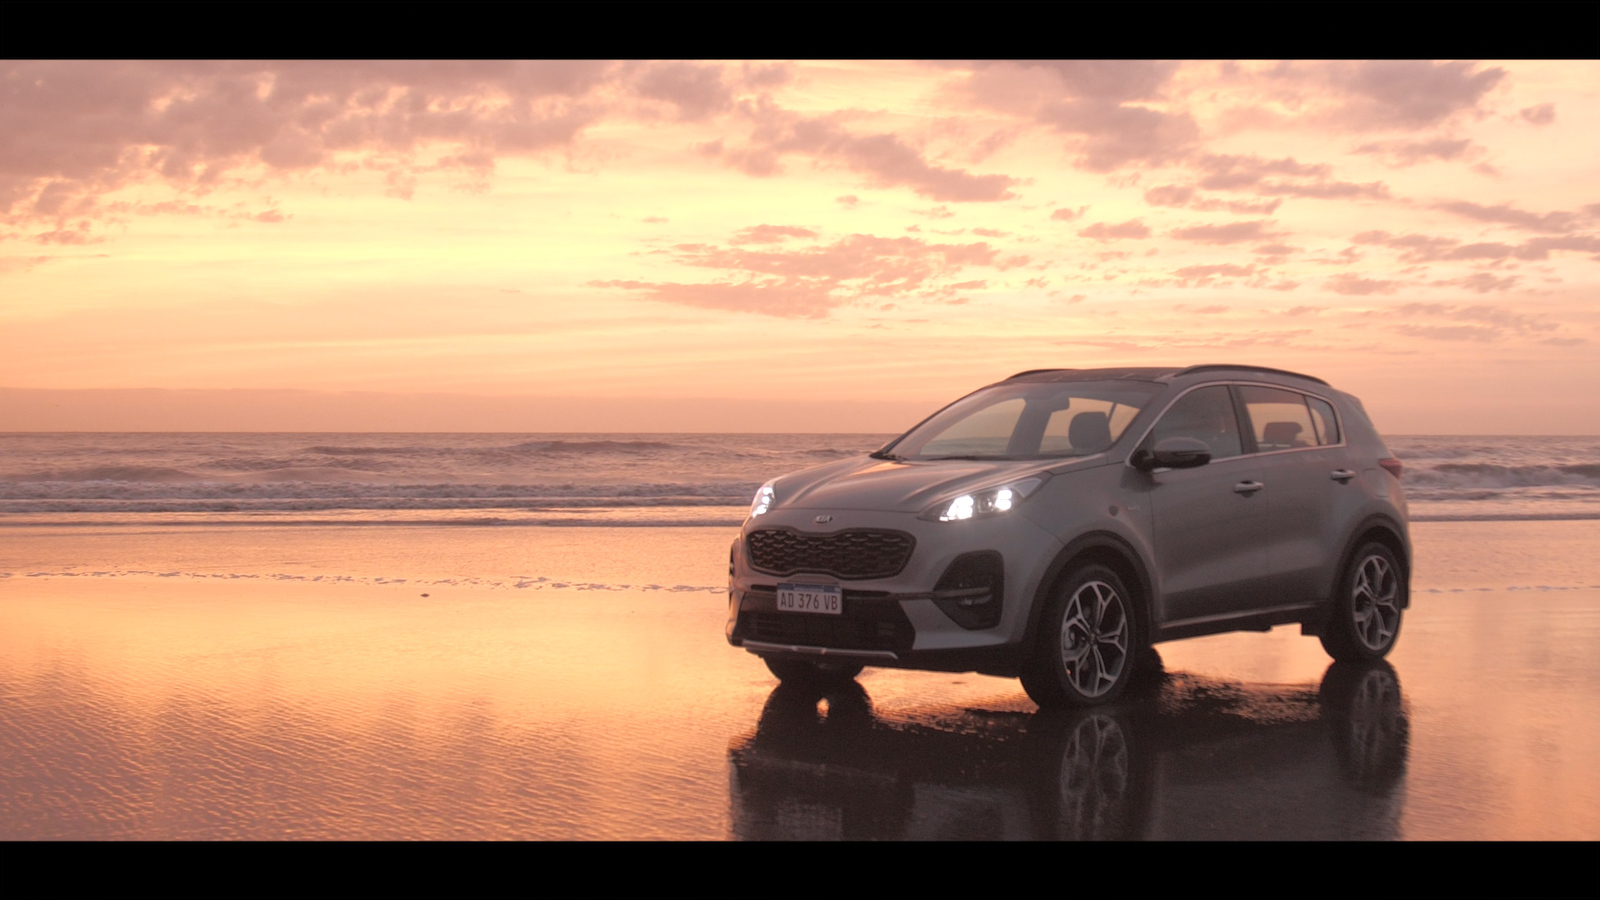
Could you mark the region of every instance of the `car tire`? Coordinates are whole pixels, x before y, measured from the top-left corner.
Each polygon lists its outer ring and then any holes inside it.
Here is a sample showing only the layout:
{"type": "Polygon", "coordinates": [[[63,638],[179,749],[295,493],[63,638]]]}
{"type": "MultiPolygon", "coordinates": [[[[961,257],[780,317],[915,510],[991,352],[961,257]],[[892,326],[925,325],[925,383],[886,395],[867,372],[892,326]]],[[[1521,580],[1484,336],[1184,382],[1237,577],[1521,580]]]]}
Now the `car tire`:
{"type": "Polygon", "coordinates": [[[1134,675],[1141,645],[1138,615],[1132,595],[1116,571],[1097,563],[1076,568],[1059,582],[1044,613],[1038,638],[1021,678],[1025,691],[1041,708],[1084,707],[1112,702],[1123,692],[1134,675]]]}
{"type": "Polygon", "coordinates": [[[1341,576],[1329,617],[1320,636],[1323,647],[1334,660],[1342,662],[1369,662],[1385,658],[1397,640],[1408,591],[1405,574],[1392,550],[1381,543],[1372,542],[1363,545],[1354,553],[1341,576]]]}
{"type": "Polygon", "coordinates": [[[852,681],[865,667],[863,663],[844,660],[817,660],[765,657],[764,661],[769,671],[783,683],[812,686],[825,686],[842,684],[852,681]]]}

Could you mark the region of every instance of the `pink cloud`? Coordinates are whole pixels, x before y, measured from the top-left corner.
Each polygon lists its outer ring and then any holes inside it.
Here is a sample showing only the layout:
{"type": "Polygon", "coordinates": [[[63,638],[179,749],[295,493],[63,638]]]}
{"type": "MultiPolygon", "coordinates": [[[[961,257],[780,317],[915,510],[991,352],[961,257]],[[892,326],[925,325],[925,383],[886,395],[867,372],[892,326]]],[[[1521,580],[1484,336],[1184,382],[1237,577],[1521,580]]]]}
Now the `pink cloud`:
{"type": "Polygon", "coordinates": [[[1481,111],[1484,98],[1508,76],[1502,68],[1479,69],[1476,62],[1456,61],[1439,63],[1423,60],[1371,60],[1367,61],[1283,62],[1257,74],[1241,74],[1236,66],[1228,70],[1232,79],[1243,79],[1253,93],[1275,96],[1300,106],[1307,99],[1322,100],[1306,114],[1354,130],[1402,129],[1418,130],[1437,126],[1456,116],[1481,111]]]}
{"type": "Polygon", "coordinates": [[[1462,287],[1477,293],[1504,292],[1515,286],[1519,280],[1518,276],[1511,276],[1497,277],[1488,272],[1479,272],[1458,279],[1436,280],[1430,283],[1436,286],[1455,286],[1462,287]]]}
{"type": "Polygon", "coordinates": [[[765,244],[779,243],[792,238],[814,238],[819,235],[815,230],[794,226],[777,226],[763,224],[739,230],[728,242],[734,244],[757,243],[765,244]]]}
{"type": "Polygon", "coordinates": [[[1135,219],[1116,224],[1095,223],[1077,233],[1081,236],[1102,241],[1122,239],[1139,239],[1149,237],[1151,230],[1140,219],[1135,219]]]}
{"type": "Polygon", "coordinates": [[[786,155],[801,155],[838,162],[850,169],[865,174],[878,186],[910,188],[916,194],[941,202],[978,202],[1011,199],[1018,180],[1003,174],[975,175],[966,170],[934,165],[894,133],[856,135],[827,117],[808,118],[788,113],[768,104],[751,110],[756,122],[748,148],[721,149],[721,154],[728,163],[757,177],[781,173],[781,159],[786,155]]]}
{"type": "Polygon", "coordinates": [[[1577,217],[1573,213],[1561,211],[1539,214],[1517,209],[1508,203],[1488,206],[1466,201],[1453,201],[1440,204],[1436,207],[1476,221],[1505,224],[1522,229],[1545,233],[1568,233],[1577,226],[1577,217]]]}
{"type": "Polygon", "coordinates": [[[1419,60],[1374,60],[1335,66],[1341,75],[1340,82],[1355,100],[1344,114],[1348,120],[1368,127],[1393,126],[1419,127],[1437,123],[1461,111],[1474,109],[1486,94],[1506,77],[1507,71],[1498,67],[1477,71],[1476,63],[1462,61],[1438,63],[1419,60]]]}
{"type": "Polygon", "coordinates": [[[1308,183],[1307,184],[1290,182],[1264,182],[1257,186],[1258,192],[1263,194],[1295,196],[1304,198],[1333,199],[1364,198],[1381,199],[1389,197],[1389,190],[1383,182],[1372,182],[1360,184],[1339,181],[1308,183]]]}
{"type": "Polygon", "coordinates": [[[1144,197],[1145,201],[1153,206],[1184,207],[1189,203],[1196,193],[1193,187],[1174,185],[1166,185],[1153,188],[1145,192],[1144,197]]]}
{"type": "Polygon", "coordinates": [[[1255,266],[1242,266],[1230,264],[1211,264],[1190,266],[1178,269],[1173,274],[1179,278],[1187,280],[1198,279],[1210,279],[1216,277],[1243,277],[1255,274],[1255,266]]]}
{"type": "Polygon", "coordinates": [[[1437,303],[1409,303],[1390,310],[1383,315],[1413,320],[1395,326],[1395,330],[1408,335],[1443,340],[1496,341],[1515,336],[1529,337],[1558,330],[1560,326],[1533,315],[1514,312],[1500,307],[1485,305],[1462,306],[1437,303]]]}
{"type": "Polygon", "coordinates": [[[1582,252],[1600,253],[1600,237],[1585,235],[1532,238],[1518,245],[1496,242],[1478,242],[1464,245],[1452,238],[1414,234],[1396,236],[1381,230],[1358,233],[1351,239],[1355,244],[1379,245],[1400,251],[1399,259],[1408,262],[1424,262],[1455,259],[1472,260],[1499,260],[1511,258],[1526,260],[1548,260],[1551,250],[1566,250],[1582,252]]]}
{"type": "Polygon", "coordinates": [[[1518,110],[1518,115],[1524,120],[1535,125],[1549,125],[1555,121],[1555,108],[1553,103],[1546,103],[1518,110]]]}
{"type": "Polygon", "coordinates": [[[1454,160],[1466,157],[1474,150],[1482,151],[1468,139],[1451,139],[1437,138],[1432,140],[1375,142],[1362,145],[1355,150],[1356,154],[1377,155],[1389,165],[1399,168],[1407,167],[1431,160],[1454,160]]]}
{"type": "Polygon", "coordinates": [[[688,121],[703,120],[732,108],[733,94],[723,80],[723,67],[716,65],[704,65],[686,62],[651,63],[634,77],[633,88],[640,96],[673,104],[677,111],[677,119],[688,121]]]}
{"type": "Polygon", "coordinates": [[[617,288],[640,292],[649,299],[676,304],[753,312],[782,317],[824,317],[831,309],[869,298],[915,296],[934,297],[986,286],[987,280],[954,281],[963,270],[976,265],[1003,270],[1028,264],[1027,256],[1004,257],[986,243],[940,244],[909,237],[885,238],[858,233],[824,245],[795,249],[747,249],[704,244],[678,244],[668,251],[672,259],[681,265],[722,270],[728,278],[708,283],[653,282],[612,280],[590,282],[592,286],[617,288]]]}
{"type": "Polygon", "coordinates": [[[0,73],[8,97],[0,109],[0,209],[47,216],[60,214],[96,193],[141,177],[157,176],[180,186],[206,186],[241,166],[293,171],[328,165],[336,153],[368,150],[408,156],[426,144],[453,144],[463,149],[450,165],[488,168],[496,154],[533,152],[568,144],[601,113],[587,95],[617,74],[613,65],[593,62],[375,62],[307,61],[272,63],[179,61],[107,62],[49,61],[5,63],[0,73]]]}
{"type": "Polygon", "coordinates": [[[1261,240],[1276,236],[1281,233],[1268,230],[1273,220],[1255,220],[1216,225],[1200,225],[1174,230],[1170,235],[1178,239],[1213,244],[1225,244],[1261,240]]]}
{"type": "Polygon", "coordinates": [[[1393,294],[1400,282],[1389,280],[1368,279],[1349,273],[1340,273],[1325,281],[1325,287],[1337,293],[1347,295],[1393,294]]]}
{"type": "Polygon", "coordinates": [[[1158,163],[1183,156],[1200,136],[1197,123],[1186,111],[1163,111],[1138,102],[1159,99],[1179,65],[1171,62],[1126,60],[1078,60],[989,63],[976,63],[964,87],[979,104],[1012,113],[1072,137],[1078,166],[1093,171],[1108,171],[1136,163],[1158,163]]]}
{"type": "Polygon", "coordinates": [[[1297,248],[1286,244],[1268,244],[1254,248],[1253,253],[1259,255],[1277,257],[1285,256],[1292,253],[1299,252],[1301,248],[1297,248]]]}
{"type": "Polygon", "coordinates": [[[1215,190],[1236,190],[1257,185],[1267,176],[1272,175],[1318,178],[1326,177],[1332,168],[1325,164],[1303,164],[1292,158],[1268,160],[1255,156],[1209,154],[1198,158],[1195,163],[1205,174],[1198,183],[1200,187],[1215,190]]]}

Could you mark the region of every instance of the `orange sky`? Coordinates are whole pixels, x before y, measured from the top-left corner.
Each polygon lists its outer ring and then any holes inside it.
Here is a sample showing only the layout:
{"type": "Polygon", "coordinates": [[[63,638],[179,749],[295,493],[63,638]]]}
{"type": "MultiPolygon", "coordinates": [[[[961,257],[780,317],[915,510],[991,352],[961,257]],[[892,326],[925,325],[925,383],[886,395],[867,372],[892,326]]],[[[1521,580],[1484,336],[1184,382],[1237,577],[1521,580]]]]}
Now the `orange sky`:
{"type": "MultiPolygon", "coordinates": [[[[608,399],[616,431],[640,428],[651,398],[708,400],[694,425],[743,431],[750,400],[812,411],[843,399],[936,406],[979,385],[1031,367],[1247,362],[1309,371],[1359,395],[1389,433],[1596,433],[1600,422],[1600,63],[1593,62],[743,63],[398,63],[0,62],[0,389],[242,389],[608,399]]],[[[891,431],[910,423],[845,419],[850,430],[891,431]]],[[[391,428],[435,427],[425,416],[391,428]]]]}

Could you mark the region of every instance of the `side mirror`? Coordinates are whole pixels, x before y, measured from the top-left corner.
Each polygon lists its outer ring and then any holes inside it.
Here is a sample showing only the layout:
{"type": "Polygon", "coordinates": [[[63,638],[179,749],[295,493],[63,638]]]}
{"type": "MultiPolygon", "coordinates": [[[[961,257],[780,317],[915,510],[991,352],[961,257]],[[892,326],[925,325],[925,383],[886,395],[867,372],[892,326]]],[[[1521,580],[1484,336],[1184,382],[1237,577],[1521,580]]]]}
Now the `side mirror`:
{"type": "Polygon", "coordinates": [[[1211,457],[1210,447],[1199,439],[1183,437],[1172,437],[1161,440],[1149,449],[1142,448],[1134,453],[1131,461],[1135,468],[1147,472],[1157,468],[1185,469],[1209,464],[1211,457]]]}

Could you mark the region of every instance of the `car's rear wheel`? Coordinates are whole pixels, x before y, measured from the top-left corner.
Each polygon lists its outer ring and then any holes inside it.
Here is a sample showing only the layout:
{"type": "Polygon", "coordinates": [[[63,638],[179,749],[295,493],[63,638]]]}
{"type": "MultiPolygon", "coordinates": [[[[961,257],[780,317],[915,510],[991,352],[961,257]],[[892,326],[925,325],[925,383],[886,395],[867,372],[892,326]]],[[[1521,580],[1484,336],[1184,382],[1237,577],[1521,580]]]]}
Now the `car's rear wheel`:
{"type": "Polygon", "coordinates": [[[1022,675],[1023,688],[1040,707],[1089,706],[1111,702],[1124,691],[1136,668],[1135,656],[1140,649],[1138,624],[1131,594],[1116,571],[1100,564],[1087,564],[1072,571],[1056,588],[1042,620],[1040,635],[1022,675]]]}
{"type": "Polygon", "coordinates": [[[1397,640],[1407,590],[1404,573],[1392,551],[1385,545],[1375,542],[1362,545],[1353,556],[1342,576],[1329,618],[1320,637],[1324,649],[1337,661],[1375,661],[1387,655],[1397,640]]]}
{"type": "Polygon", "coordinates": [[[863,663],[839,659],[829,660],[816,660],[770,657],[764,657],[764,661],[770,672],[783,683],[816,686],[841,684],[852,681],[865,667],[863,663]]]}

